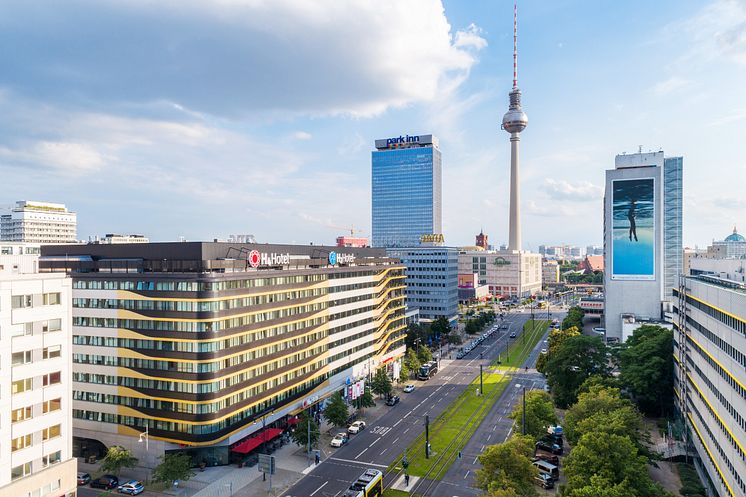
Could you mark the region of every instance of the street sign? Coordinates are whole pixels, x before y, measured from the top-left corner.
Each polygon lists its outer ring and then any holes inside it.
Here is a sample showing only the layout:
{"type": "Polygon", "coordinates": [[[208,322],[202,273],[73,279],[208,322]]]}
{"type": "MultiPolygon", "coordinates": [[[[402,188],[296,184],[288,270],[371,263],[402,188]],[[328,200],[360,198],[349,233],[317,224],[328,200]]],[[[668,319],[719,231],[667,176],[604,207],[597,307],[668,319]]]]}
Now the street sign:
{"type": "Polygon", "coordinates": [[[275,456],[264,454],[258,454],[258,466],[259,472],[266,473],[271,475],[275,474],[275,456]]]}

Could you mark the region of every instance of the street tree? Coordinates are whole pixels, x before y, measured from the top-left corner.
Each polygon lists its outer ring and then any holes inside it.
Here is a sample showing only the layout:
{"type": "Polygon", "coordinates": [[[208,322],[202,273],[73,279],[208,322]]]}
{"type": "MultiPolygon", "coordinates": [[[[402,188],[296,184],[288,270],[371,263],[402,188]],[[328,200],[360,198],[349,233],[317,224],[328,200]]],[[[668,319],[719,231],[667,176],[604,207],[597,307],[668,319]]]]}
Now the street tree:
{"type": "Polygon", "coordinates": [[[407,361],[402,361],[399,373],[399,375],[398,382],[403,383],[409,380],[411,375],[411,372],[406,362],[407,361]]]}
{"type": "Polygon", "coordinates": [[[593,475],[586,485],[581,487],[575,487],[562,493],[563,497],[635,497],[635,494],[626,480],[618,484],[613,484],[607,480],[597,475],[593,475]]]}
{"type": "Polygon", "coordinates": [[[549,354],[545,367],[548,382],[552,390],[555,402],[559,408],[566,408],[577,400],[577,393],[584,380],[593,375],[608,376],[606,357],[606,347],[600,338],[580,335],[567,338],[549,354]]]}
{"type": "Polygon", "coordinates": [[[319,426],[315,421],[312,416],[309,415],[307,410],[305,410],[298,415],[299,421],[291,435],[292,440],[299,446],[306,447],[307,449],[309,442],[309,432],[310,434],[310,443],[312,448],[317,447],[318,441],[320,437],[320,431],[319,426]]]}
{"type": "Polygon", "coordinates": [[[421,364],[422,363],[430,362],[433,358],[432,353],[429,347],[425,346],[420,346],[417,351],[417,356],[421,364]]]}
{"type": "Polygon", "coordinates": [[[108,449],[106,454],[101,463],[101,470],[108,473],[112,473],[118,477],[122,469],[135,467],[138,461],[138,459],[132,455],[128,449],[120,446],[111,446],[108,449]]]}
{"type": "Polygon", "coordinates": [[[534,478],[538,473],[537,469],[533,466],[531,459],[534,453],[534,440],[529,436],[515,435],[503,443],[487,447],[479,458],[482,468],[477,471],[477,486],[487,492],[505,491],[514,490],[519,497],[532,497],[537,495],[534,478]]]}
{"type": "MultiPolygon", "coordinates": [[[[526,393],[526,434],[530,436],[536,441],[547,433],[547,427],[556,424],[558,419],[550,396],[545,392],[541,390],[532,390],[526,393]]],[[[520,427],[523,419],[523,403],[518,401],[509,417],[515,421],[520,427]]]]}
{"type": "Polygon", "coordinates": [[[393,386],[390,377],[389,377],[385,367],[380,367],[382,368],[377,369],[373,377],[371,384],[371,388],[373,393],[377,395],[382,396],[391,394],[393,390],[393,386]]]}
{"type": "Polygon", "coordinates": [[[438,337],[443,337],[451,331],[451,327],[449,322],[447,318],[443,316],[440,316],[431,323],[430,328],[432,334],[438,337]]]}
{"type": "Polygon", "coordinates": [[[336,392],[330,399],[323,412],[324,418],[331,424],[338,427],[341,427],[346,425],[349,418],[349,412],[348,407],[343,398],[340,392],[336,392]]]}
{"type": "Polygon", "coordinates": [[[421,363],[418,357],[415,349],[408,349],[403,361],[403,365],[406,365],[410,372],[417,372],[421,365],[421,363]]]}
{"type": "Polygon", "coordinates": [[[578,396],[577,402],[568,409],[565,415],[564,424],[565,433],[570,443],[575,444],[583,433],[576,432],[577,425],[584,420],[600,413],[607,413],[627,407],[631,407],[632,403],[627,399],[622,398],[618,389],[609,388],[602,386],[592,386],[588,392],[580,393],[578,396]]]}
{"type": "Polygon", "coordinates": [[[573,326],[572,327],[561,329],[556,330],[552,330],[549,334],[547,342],[549,351],[555,350],[568,338],[581,335],[580,331],[577,327],[573,326]]]}
{"type": "Polygon", "coordinates": [[[358,409],[370,408],[375,406],[375,403],[370,387],[366,386],[362,395],[357,398],[358,409]]]}
{"type": "Polygon", "coordinates": [[[567,482],[565,490],[568,494],[587,486],[594,476],[604,482],[611,487],[619,485],[627,485],[630,491],[627,495],[632,495],[642,497],[657,497],[665,495],[660,487],[653,482],[647,471],[647,459],[639,454],[636,446],[629,437],[605,433],[598,431],[593,431],[582,435],[566,460],[564,472],[567,478],[567,482]]]}
{"type": "Polygon", "coordinates": [[[192,470],[192,466],[191,457],[184,453],[171,453],[160,457],[161,461],[154,470],[152,479],[157,482],[172,483],[178,481],[185,481],[190,479],[195,474],[192,470]]]}
{"type": "Polygon", "coordinates": [[[458,345],[462,343],[462,340],[457,330],[452,330],[447,336],[446,338],[448,343],[452,345],[458,345]]]}
{"type": "Polygon", "coordinates": [[[644,325],[634,331],[633,335],[626,342],[620,352],[620,378],[622,383],[630,393],[642,412],[652,416],[663,416],[673,411],[673,383],[674,371],[672,358],[673,350],[673,332],[660,326],[644,325]]]}
{"type": "Polygon", "coordinates": [[[579,330],[583,330],[583,318],[585,313],[580,307],[574,306],[568,310],[566,317],[563,320],[561,324],[561,328],[564,329],[575,327],[579,330]]]}

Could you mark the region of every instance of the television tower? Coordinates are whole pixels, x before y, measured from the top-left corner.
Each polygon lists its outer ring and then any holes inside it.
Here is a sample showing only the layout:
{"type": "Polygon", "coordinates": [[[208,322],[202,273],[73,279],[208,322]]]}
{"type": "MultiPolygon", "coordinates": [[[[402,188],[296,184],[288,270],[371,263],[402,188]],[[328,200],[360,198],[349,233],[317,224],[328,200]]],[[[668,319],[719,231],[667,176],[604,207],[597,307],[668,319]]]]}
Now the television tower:
{"type": "Polygon", "coordinates": [[[501,128],[510,133],[511,151],[510,211],[509,216],[509,238],[508,251],[521,251],[520,204],[519,154],[520,133],[526,128],[528,121],[527,115],[523,111],[521,105],[521,93],[517,83],[517,2],[514,2],[514,34],[513,67],[513,87],[509,94],[509,111],[504,115],[501,128]]]}

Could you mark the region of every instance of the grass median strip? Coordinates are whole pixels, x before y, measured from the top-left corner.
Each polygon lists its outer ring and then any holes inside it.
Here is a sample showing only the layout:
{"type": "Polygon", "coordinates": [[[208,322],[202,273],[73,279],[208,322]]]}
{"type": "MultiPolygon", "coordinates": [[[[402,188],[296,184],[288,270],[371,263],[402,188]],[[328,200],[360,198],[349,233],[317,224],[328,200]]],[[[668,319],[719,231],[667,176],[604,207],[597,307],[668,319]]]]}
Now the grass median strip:
{"type": "MultiPolygon", "coordinates": [[[[550,323],[550,320],[530,320],[525,323],[523,332],[519,338],[513,339],[509,345],[507,353],[501,358],[503,367],[513,367],[518,368],[522,367],[532,350],[544,335],[550,323]]],[[[498,363],[496,359],[492,364],[494,368],[498,363]]]]}

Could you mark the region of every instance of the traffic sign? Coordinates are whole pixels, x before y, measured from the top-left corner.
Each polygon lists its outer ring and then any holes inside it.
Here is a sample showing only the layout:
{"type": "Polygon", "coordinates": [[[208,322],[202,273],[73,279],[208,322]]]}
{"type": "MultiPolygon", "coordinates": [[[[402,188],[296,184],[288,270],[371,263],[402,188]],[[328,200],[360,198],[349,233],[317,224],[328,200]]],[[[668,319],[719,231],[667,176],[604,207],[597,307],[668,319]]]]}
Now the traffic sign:
{"type": "Polygon", "coordinates": [[[258,465],[259,472],[266,473],[271,475],[275,474],[275,456],[264,454],[259,454],[258,465]]]}

